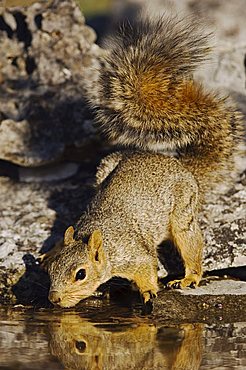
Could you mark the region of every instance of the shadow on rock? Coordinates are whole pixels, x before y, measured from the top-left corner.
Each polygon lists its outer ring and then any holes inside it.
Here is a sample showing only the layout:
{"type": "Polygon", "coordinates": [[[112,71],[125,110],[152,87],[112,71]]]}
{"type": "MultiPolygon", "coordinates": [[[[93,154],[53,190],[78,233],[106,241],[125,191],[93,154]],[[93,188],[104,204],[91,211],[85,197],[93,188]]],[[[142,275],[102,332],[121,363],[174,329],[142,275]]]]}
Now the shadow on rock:
{"type": "Polygon", "coordinates": [[[26,270],[17,283],[12,287],[12,291],[16,298],[18,304],[31,305],[37,307],[47,307],[51,306],[48,300],[48,295],[50,283],[49,277],[47,273],[38,265],[34,257],[30,254],[26,254],[23,258],[25,264],[26,270]]]}
{"type": "Polygon", "coordinates": [[[158,258],[168,274],[167,278],[162,279],[162,283],[166,283],[174,278],[178,278],[179,276],[183,276],[185,275],[185,271],[183,262],[180,253],[171,240],[165,240],[159,245],[158,250],[158,258]]]}
{"type": "Polygon", "coordinates": [[[58,185],[50,194],[48,201],[48,208],[54,210],[56,213],[56,218],[51,229],[50,236],[45,240],[39,253],[45,253],[51,249],[56,243],[63,239],[64,232],[68,226],[73,225],[77,222],[81,215],[86,209],[87,205],[94,194],[94,189],[91,184],[93,175],[95,171],[95,164],[90,164],[89,170],[81,164],[79,173],[72,178],[61,183],[61,186],[58,185]]]}
{"type": "Polygon", "coordinates": [[[88,124],[84,126],[84,122],[90,118],[91,114],[85,104],[83,98],[82,94],[78,87],[72,87],[67,83],[61,86],[41,88],[31,80],[22,80],[13,81],[11,87],[14,91],[14,95],[10,93],[2,87],[0,93],[3,108],[5,106],[3,114],[8,118],[2,121],[1,148],[1,158],[26,166],[39,166],[59,160],[67,156],[70,148],[79,147],[80,156],[93,156],[95,153],[95,147],[98,148],[100,144],[92,145],[99,140],[95,134],[93,127],[88,124]],[[13,100],[17,102],[19,107],[18,111],[14,111],[14,102],[11,106],[9,102],[13,100]]]}

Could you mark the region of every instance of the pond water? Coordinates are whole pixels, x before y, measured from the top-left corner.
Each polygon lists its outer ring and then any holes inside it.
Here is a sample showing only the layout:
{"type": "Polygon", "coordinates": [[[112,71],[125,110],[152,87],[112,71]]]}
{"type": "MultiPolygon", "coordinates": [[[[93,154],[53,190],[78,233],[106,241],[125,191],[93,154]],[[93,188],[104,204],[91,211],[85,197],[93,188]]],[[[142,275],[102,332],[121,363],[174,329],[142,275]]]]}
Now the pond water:
{"type": "Polygon", "coordinates": [[[0,369],[85,369],[92,370],[149,369],[212,370],[241,370],[246,369],[246,323],[239,322],[233,323],[184,323],[178,325],[172,322],[164,323],[154,323],[147,317],[134,315],[125,309],[117,317],[116,312],[110,317],[105,317],[98,321],[93,319],[98,316],[95,306],[93,311],[85,315],[78,311],[68,311],[41,309],[5,309],[0,311],[0,369]]]}

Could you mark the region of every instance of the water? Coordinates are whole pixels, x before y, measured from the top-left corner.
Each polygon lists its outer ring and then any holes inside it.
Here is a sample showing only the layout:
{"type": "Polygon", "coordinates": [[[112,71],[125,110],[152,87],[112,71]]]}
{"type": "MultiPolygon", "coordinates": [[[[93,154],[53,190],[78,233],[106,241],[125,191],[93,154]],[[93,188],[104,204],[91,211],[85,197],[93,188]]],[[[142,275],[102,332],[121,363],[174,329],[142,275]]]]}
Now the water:
{"type": "Polygon", "coordinates": [[[5,309],[0,311],[0,369],[47,369],[51,370],[66,369],[111,370],[149,369],[212,370],[246,370],[246,323],[222,323],[218,322],[211,325],[200,323],[185,323],[178,325],[170,322],[160,324],[152,322],[148,317],[134,315],[126,311],[119,312],[118,316],[114,313],[110,316],[95,320],[99,316],[95,306],[94,310],[86,315],[81,312],[43,309],[39,310],[29,309],[5,309]]]}

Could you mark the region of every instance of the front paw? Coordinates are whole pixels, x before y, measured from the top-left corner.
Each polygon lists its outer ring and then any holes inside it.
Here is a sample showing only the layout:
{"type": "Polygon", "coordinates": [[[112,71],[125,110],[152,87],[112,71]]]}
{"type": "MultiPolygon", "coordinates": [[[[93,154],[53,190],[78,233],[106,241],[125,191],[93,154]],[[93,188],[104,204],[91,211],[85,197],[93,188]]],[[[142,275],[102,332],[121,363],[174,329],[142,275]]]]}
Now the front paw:
{"type": "Polygon", "coordinates": [[[157,294],[157,293],[152,291],[148,291],[143,293],[143,298],[144,302],[142,312],[143,315],[147,315],[151,313],[153,309],[153,299],[156,298],[157,294]]]}
{"type": "Polygon", "coordinates": [[[146,291],[148,292],[144,292],[143,295],[143,299],[145,304],[150,301],[151,301],[155,298],[157,297],[157,293],[152,291],[146,291]]]}

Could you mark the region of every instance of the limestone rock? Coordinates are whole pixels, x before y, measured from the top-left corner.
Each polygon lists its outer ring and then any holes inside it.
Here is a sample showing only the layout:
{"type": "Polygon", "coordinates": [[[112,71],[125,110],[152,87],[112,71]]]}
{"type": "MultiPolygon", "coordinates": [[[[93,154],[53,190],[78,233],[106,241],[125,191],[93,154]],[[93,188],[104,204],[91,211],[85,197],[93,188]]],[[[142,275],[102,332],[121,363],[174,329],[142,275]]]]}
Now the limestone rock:
{"type": "MultiPolygon", "coordinates": [[[[73,1],[68,0],[62,1],[53,1],[36,3],[27,8],[15,8],[2,12],[1,19],[7,30],[0,30],[0,82],[0,158],[27,167],[43,166],[30,172],[18,168],[19,179],[30,183],[19,182],[6,178],[0,178],[0,283],[1,303],[14,299],[11,288],[25,271],[23,256],[29,253],[36,257],[40,250],[45,251],[61,238],[66,227],[75,223],[83,211],[90,196],[90,185],[101,150],[101,142],[92,124],[91,117],[83,101],[84,90],[91,84],[96,83],[97,75],[93,68],[98,65],[98,59],[102,52],[94,43],[95,37],[93,30],[85,26],[84,19],[73,1]],[[78,172],[71,179],[53,182],[63,176],[63,164],[59,175],[59,166],[46,169],[44,165],[64,159],[82,161],[78,172]],[[54,180],[50,184],[45,179],[54,180]]],[[[201,216],[201,223],[206,242],[204,254],[204,270],[212,270],[246,265],[246,204],[245,162],[241,158],[240,175],[226,191],[215,191],[210,194],[201,216]]],[[[205,73],[202,78],[206,78],[210,83],[234,92],[238,102],[245,110],[244,71],[244,46],[240,47],[225,29],[220,35],[229,46],[225,49],[219,49],[217,63],[215,67],[216,73],[205,73]]],[[[37,284],[42,285],[36,274],[30,289],[37,290],[37,284]]],[[[246,26],[240,23],[240,42],[245,43],[242,35],[246,26]]],[[[70,175],[76,172],[78,168],[72,167],[66,169],[70,175]]],[[[30,281],[23,279],[23,285],[26,290],[30,281]]],[[[192,3],[193,10],[196,2],[184,1],[187,6],[192,3]]],[[[215,13],[215,24],[217,17],[219,13],[215,13]]],[[[33,294],[29,292],[27,297],[33,294]]]]}
{"type": "Polygon", "coordinates": [[[80,161],[83,157],[82,148],[88,157],[88,148],[91,144],[92,151],[100,148],[100,140],[95,134],[95,130],[84,102],[84,86],[89,78],[91,84],[96,77],[96,72],[91,72],[98,64],[98,58],[101,52],[94,42],[96,38],[95,32],[85,24],[84,18],[75,2],[71,0],[61,1],[53,1],[36,3],[26,8],[13,8],[3,11],[1,15],[0,38],[1,47],[0,57],[0,158],[25,166],[37,166],[56,161],[67,155],[71,148],[80,149],[80,161]]]}
{"type": "Polygon", "coordinates": [[[241,266],[246,266],[246,197],[245,174],[242,174],[241,181],[239,181],[229,190],[223,194],[219,194],[214,191],[209,196],[201,216],[202,228],[205,238],[206,244],[204,252],[204,256],[205,264],[207,269],[217,269],[226,267],[241,266]]]}

